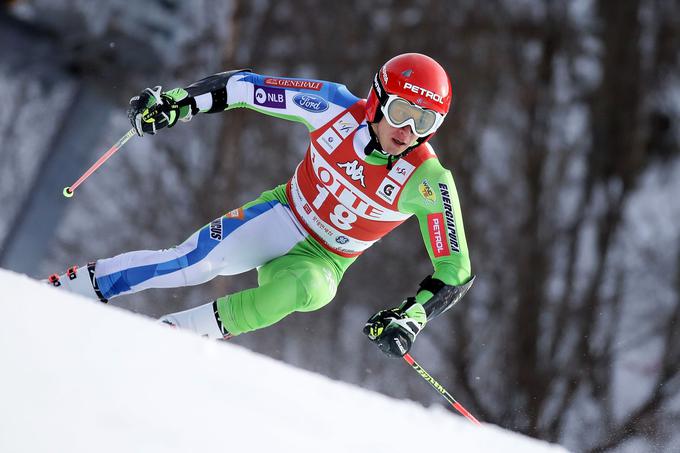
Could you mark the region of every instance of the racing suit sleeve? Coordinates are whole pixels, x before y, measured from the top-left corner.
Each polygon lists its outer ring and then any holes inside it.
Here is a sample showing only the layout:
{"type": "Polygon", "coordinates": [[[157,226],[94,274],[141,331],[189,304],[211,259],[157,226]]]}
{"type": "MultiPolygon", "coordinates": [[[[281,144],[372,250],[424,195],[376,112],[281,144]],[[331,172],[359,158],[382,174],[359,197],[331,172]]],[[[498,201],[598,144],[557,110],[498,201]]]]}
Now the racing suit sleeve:
{"type": "MultiPolygon", "coordinates": [[[[437,158],[426,160],[416,171],[405,185],[399,204],[399,211],[416,214],[423,239],[434,268],[433,278],[439,279],[446,285],[458,286],[467,283],[472,277],[471,267],[463,224],[462,214],[453,178],[450,172],[442,167],[437,158]]],[[[423,305],[432,297],[432,293],[423,289],[416,295],[416,301],[423,305]]]]}
{"type": "Polygon", "coordinates": [[[172,90],[175,99],[182,98],[186,92],[184,104],[191,105],[181,110],[180,117],[185,120],[198,113],[214,113],[237,108],[247,108],[268,115],[305,124],[310,132],[320,127],[360,100],[350,92],[344,85],[332,82],[307,79],[276,77],[256,74],[247,70],[235,70],[216,74],[198,81],[183,89],[172,90]]]}

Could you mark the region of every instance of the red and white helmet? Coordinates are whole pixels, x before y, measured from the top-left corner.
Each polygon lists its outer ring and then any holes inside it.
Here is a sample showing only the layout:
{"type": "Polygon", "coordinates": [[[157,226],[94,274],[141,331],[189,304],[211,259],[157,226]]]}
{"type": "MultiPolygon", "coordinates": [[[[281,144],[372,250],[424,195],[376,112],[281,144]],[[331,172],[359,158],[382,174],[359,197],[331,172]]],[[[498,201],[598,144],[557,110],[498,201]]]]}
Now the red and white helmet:
{"type": "Polygon", "coordinates": [[[418,143],[423,143],[434,133],[441,124],[450,107],[452,96],[451,83],[447,74],[440,64],[426,55],[415,53],[407,53],[394,57],[384,64],[376,74],[367,98],[366,109],[366,117],[369,122],[379,122],[384,115],[392,126],[400,127],[408,123],[419,138],[418,143]]]}

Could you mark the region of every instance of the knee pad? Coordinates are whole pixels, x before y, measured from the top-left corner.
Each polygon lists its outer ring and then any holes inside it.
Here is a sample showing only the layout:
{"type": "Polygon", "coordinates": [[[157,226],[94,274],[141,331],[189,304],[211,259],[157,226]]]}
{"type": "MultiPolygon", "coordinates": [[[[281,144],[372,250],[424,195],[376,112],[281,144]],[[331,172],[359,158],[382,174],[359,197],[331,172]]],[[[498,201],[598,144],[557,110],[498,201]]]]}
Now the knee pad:
{"type": "Polygon", "coordinates": [[[335,296],[337,289],[337,282],[332,272],[327,267],[316,265],[312,265],[300,270],[291,270],[296,277],[298,286],[303,292],[300,298],[297,302],[297,311],[307,312],[316,310],[328,304],[335,296]]]}
{"type": "Polygon", "coordinates": [[[290,311],[311,311],[321,308],[332,300],[336,293],[338,282],[337,278],[328,264],[322,261],[294,255],[286,255],[267,263],[258,270],[258,281],[261,288],[271,288],[279,294],[278,303],[286,305],[290,311]]]}

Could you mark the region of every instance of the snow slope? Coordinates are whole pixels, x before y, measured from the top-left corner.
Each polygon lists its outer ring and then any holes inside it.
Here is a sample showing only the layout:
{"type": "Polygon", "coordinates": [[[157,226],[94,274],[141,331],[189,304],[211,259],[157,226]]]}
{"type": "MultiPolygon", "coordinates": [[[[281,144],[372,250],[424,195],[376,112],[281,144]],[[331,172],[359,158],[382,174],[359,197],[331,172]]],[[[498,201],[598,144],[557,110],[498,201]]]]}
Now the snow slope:
{"type": "Polygon", "coordinates": [[[155,324],[151,320],[107,305],[92,303],[0,268],[0,452],[211,452],[215,451],[349,453],[369,451],[482,452],[563,453],[567,450],[489,426],[477,427],[441,407],[427,409],[414,402],[396,400],[283,364],[226,342],[215,342],[155,324]]]}

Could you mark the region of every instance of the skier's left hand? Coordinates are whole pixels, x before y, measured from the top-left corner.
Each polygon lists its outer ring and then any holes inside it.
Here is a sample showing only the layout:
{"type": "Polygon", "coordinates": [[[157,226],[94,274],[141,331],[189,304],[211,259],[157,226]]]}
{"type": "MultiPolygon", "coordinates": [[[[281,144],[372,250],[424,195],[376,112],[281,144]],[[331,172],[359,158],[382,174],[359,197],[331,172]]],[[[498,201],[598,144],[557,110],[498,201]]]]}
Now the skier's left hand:
{"type": "Polygon", "coordinates": [[[426,323],[426,313],[422,305],[416,302],[414,298],[409,298],[398,307],[386,310],[382,310],[372,316],[363,328],[363,332],[371,341],[375,342],[382,352],[391,357],[403,357],[411,348],[417,335],[426,323]]]}

